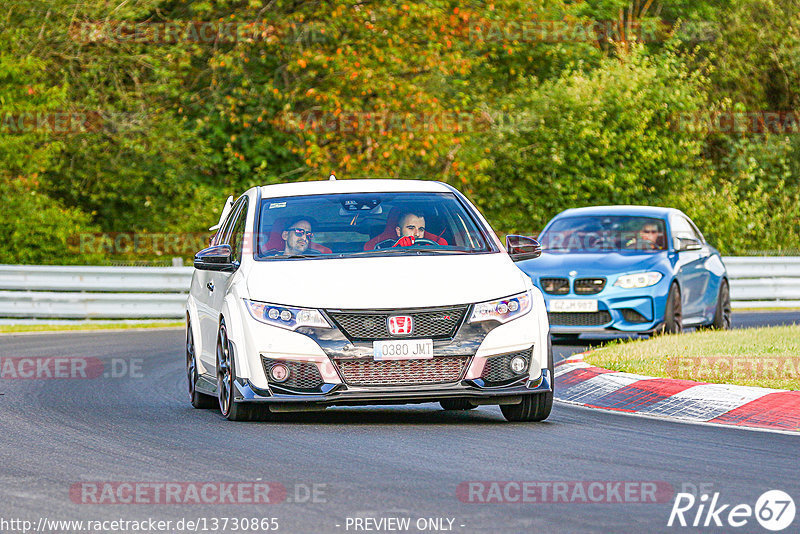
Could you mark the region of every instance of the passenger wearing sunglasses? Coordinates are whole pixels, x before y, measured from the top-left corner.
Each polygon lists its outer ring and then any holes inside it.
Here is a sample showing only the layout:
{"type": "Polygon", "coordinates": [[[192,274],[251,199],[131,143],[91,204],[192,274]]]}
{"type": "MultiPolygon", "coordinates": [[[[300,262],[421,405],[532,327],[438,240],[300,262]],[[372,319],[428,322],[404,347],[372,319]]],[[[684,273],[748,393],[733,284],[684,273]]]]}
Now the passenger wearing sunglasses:
{"type": "Polygon", "coordinates": [[[291,222],[283,232],[281,236],[285,243],[283,254],[287,256],[309,254],[320,254],[309,246],[314,237],[310,221],[304,218],[299,218],[291,222]]]}

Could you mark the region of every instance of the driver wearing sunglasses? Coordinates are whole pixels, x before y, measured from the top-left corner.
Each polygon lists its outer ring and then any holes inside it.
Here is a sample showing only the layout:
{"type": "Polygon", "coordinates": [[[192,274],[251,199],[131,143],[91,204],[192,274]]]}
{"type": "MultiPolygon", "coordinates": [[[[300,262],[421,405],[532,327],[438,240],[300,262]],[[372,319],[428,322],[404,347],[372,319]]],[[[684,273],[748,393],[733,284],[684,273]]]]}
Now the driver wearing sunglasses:
{"type": "Polygon", "coordinates": [[[291,222],[283,232],[281,236],[285,243],[283,254],[288,256],[292,255],[313,254],[318,254],[319,252],[311,248],[310,245],[314,235],[310,221],[304,218],[300,218],[291,222]]]}

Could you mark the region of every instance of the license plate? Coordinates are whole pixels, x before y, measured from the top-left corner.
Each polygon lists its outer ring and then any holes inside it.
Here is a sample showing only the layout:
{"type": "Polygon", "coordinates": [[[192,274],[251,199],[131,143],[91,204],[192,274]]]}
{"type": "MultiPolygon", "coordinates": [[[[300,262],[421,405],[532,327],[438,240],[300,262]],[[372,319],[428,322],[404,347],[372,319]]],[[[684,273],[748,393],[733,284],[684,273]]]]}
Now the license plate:
{"type": "Polygon", "coordinates": [[[418,339],[414,340],[395,340],[377,341],[373,342],[374,356],[374,360],[398,360],[421,359],[429,359],[433,357],[433,343],[432,339],[418,339]]]}
{"type": "Polygon", "coordinates": [[[598,312],[598,301],[590,299],[554,299],[550,301],[550,311],[555,312],[598,312]]]}

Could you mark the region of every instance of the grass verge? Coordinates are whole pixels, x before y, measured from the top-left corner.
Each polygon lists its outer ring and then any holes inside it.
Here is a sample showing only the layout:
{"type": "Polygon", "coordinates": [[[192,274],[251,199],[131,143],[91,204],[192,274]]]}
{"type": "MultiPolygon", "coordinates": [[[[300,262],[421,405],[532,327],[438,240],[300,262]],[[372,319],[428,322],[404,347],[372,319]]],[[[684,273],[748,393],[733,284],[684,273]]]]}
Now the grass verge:
{"type": "Polygon", "coordinates": [[[679,335],[657,336],[650,339],[629,341],[615,341],[587,355],[585,361],[592,365],[612,370],[656,377],[674,378],[713,383],[724,383],[781,389],[800,390],[800,325],[720,331],[701,331],[679,335]]]}
{"type": "Polygon", "coordinates": [[[130,329],[153,328],[178,327],[184,326],[184,321],[170,321],[166,322],[123,322],[115,323],[111,322],[94,324],[90,323],[66,324],[30,324],[8,325],[0,325],[0,333],[48,332],[71,331],[88,331],[107,330],[130,329]]]}

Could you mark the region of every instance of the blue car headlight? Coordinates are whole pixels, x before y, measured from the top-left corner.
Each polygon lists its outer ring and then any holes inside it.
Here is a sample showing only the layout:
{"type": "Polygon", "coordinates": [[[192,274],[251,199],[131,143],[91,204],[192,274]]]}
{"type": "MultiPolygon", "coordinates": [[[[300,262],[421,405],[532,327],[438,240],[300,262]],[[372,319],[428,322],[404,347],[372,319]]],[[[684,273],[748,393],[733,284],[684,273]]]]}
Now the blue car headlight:
{"type": "Polygon", "coordinates": [[[298,328],[303,327],[333,328],[319,310],[315,309],[291,307],[244,299],[248,310],[251,316],[255,319],[264,323],[294,331],[298,328]]]}
{"type": "Polygon", "coordinates": [[[641,273],[630,274],[621,276],[615,281],[613,285],[624,289],[633,289],[649,287],[658,283],[663,277],[662,273],[658,272],[645,272],[641,273]]]}
{"type": "Polygon", "coordinates": [[[489,301],[476,304],[468,322],[473,323],[484,321],[492,320],[504,323],[522,316],[528,313],[531,310],[532,304],[531,294],[527,291],[506,298],[489,301]]]}

